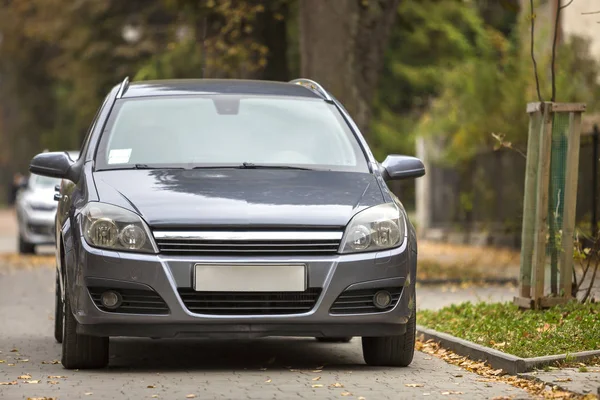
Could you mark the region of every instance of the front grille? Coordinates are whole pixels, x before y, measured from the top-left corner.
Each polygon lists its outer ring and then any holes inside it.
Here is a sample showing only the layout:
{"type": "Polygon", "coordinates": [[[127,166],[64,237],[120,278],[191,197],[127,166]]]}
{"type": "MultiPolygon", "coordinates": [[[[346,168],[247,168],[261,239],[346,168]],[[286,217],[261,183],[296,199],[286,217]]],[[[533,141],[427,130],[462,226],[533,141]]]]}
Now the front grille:
{"type": "Polygon", "coordinates": [[[291,254],[312,255],[335,254],[338,250],[343,232],[339,231],[289,232],[284,231],[266,232],[247,231],[241,232],[159,232],[155,231],[154,236],[160,252],[164,254],[175,255],[222,255],[233,254],[256,255],[287,255],[291,254]]]}
{"type": "Polygon", "coordinates": [[[116,289],[104,287],[89,287],[88,289],[95,305],[102,311],[115,313],[138,314],[169,314],[169,308],[161,296],[152,290],[124,289],[116,289]],[[110,309],[103,306],[101,300],[102,293],[108,290],[116,291],[121,295],[122,301],[121,305],[115,309],[110,309]]]}
{"type": "Polygon", "coordinates": [[[350,290],[345,290],[336,300],[331,307],[330,312],[332,314],[354,314],[377,313],[389,311],[395,307],[402,293],[402,287],[397,288],[380,288],[372,289],[350,290]],[[392,302],[387,308],[383,309],[377,308],[373,302],[374,294],[381,290],[386,290],[392,295],[392,302]]]}
{"type": "Polygon", "coordinates": [[[32,224],[28,224],[28,228],[31,233],[39,235],[53,236],[54,234],[54,228],[52,225],[32,224]]]}
{"type": "Polygon", "coordinates": [[[197,292],[192,289],[179,289],[179,294],[188,311],[199,314],[224,315],[266,315],[299,314],[312,310],[321,292],[321,288],[310,288],[303,292],[197,292]]]}
{"type": "Polygon", "coordinates": [[[35,205],[31,205],[31,209],[37,211],[55,211],[57,207],[57,205],[55,204],[33,204],[35,205]]]}

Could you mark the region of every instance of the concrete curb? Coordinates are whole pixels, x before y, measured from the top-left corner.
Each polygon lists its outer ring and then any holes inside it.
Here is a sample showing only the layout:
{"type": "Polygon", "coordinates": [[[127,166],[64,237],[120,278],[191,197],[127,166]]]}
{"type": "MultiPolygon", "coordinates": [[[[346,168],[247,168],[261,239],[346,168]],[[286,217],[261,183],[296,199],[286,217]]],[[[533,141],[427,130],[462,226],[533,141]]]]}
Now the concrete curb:
{"type": "Polygon", "coordinates": [[[439,343],[444,348],[450,350],[460,355],[468,357],[474,360],[485,361],[492,367],[496,369],[501,369],[512,375],[533,370],[546,365],[552,365],[558,362],[565,361],[567,358],[573,361],[583,361],[595,357],[600,357],[600,350],[584,351],[575,353],[546,356],[530,358],[522,358],[509,354],[440,332],[417,325],[417,336],[421,336],[426,340],[432,340],[439,343]]]}

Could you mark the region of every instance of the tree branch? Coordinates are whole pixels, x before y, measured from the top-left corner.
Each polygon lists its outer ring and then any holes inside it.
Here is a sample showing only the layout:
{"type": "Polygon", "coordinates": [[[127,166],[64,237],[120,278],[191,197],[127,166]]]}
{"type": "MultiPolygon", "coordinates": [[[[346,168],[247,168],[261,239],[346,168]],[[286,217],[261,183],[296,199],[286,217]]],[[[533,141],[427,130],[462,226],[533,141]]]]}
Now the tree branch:
{"type": "Polygon", "coordinates": [[[534,11],[533,0],[530,0],[531,16],[530,15],[531,21],[531,56],[534,68],[534,73],[536,84],[536,88],[538,99],[541,103],[543,101],[541,96],[540,89],[538,74],[537,69],[537,65],[534,53],[534,35],[535,21],[534,23],[535,18],[534,11]]]}
{"type": "Polygon", "coordinates": [[[566,5],[560,6],[560,8],[561,10],[568,7],[568,6],[572,4],[574,0],[570,0],[569,3],[565,4],[566,5]]]}

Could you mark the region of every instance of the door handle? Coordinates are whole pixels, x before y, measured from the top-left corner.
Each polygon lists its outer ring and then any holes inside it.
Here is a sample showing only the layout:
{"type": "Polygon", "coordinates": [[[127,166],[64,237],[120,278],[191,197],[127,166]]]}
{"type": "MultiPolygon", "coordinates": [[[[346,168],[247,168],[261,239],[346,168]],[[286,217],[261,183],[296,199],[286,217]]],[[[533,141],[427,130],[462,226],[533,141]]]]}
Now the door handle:
{"type": "Polygon", "coordinates": [[[60,201],[62,199],[62,195],[59,193],[55,193],[53,198],[54,198],[55,201],[60,201]]]}

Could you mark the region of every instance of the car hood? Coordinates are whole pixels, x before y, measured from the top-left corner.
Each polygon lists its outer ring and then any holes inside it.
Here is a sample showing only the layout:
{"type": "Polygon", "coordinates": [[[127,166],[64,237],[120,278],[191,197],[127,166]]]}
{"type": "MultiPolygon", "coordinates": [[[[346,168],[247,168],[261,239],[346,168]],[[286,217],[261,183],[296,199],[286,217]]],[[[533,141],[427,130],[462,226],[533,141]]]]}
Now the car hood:
{"type": "Polygon", "coordinates": [[[54,199],[55,190],[52,188],[38,188],[34,189],[29,189],[21,194],[19,201],[26,203],[30,206],[35,206],[36,208],[40,208],[44,210],[53,210],[57,208],[57,203],[54,199]]]}
{"type": "Polygon", "coordinates": [[[383,203],[383,195],[375,177],[367,173],[320,171],[256,169],[205,169],[200,170],[124,170],[95,172],[94,177],[100,201],[115,204],[132,210],[140,214],[151,227],[163,227],[252,226],[345,226],[359,209],[383,203]]]}

